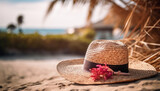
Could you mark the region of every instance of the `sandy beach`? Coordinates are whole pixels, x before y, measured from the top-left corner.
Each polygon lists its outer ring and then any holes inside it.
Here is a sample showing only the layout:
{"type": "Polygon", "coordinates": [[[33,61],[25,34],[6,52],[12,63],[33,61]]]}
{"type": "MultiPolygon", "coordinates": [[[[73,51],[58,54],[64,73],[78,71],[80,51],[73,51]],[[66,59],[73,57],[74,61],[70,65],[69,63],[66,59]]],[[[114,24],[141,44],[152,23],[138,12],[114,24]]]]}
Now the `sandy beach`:
{"type": "Polygon", "coordinates": [[[58,90],[65,91],[159,91],[160,89],[160,73],[157,75],[153,77],[136,81],[132,82],[122,83],[113,84],[97,85],[82,85],[76,84],[72,82],[66,80],[59,75],[56,69],[56,65],[62,60],[76,58],[81,58],[84,56],[70,55],[57,55],[51,56],[35,56],[29,57],[31,56],[10,57],[1,57],[0,60],[0,91],[22,91],[20,90],[27,91],[60,91],[58,90]]]}

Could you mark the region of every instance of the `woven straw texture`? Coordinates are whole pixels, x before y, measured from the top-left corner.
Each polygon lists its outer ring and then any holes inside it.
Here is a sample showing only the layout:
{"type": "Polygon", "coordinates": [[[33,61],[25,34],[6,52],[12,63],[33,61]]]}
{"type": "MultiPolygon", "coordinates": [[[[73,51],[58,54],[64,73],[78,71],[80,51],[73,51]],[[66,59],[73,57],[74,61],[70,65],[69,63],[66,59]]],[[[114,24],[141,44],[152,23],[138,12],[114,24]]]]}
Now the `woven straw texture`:
{"type": "Polygon", "coordinates": [[[105,81],[104,80],[94,81],[90,78],[90,72],[88,72],[84,70],[83,69],[83,63],[84,59],[75,59],[71,60],[68,60],[60,62],[57,66],[57,70],[60,74],[61,75],[68,80],[79,84],[102,84],[113,83],[126,82],[138,80],[144,78],[150,77],[156,75],[157,73],[157,72],[153,66],[147,63],[140,61],[129,60],[129,73],[132,75],[128,76],[121,76],[113,75],[113,78],[111,79],[109,79],[105,81]]]}
{"type": "Polygon", "coordinates": [[[88,48],[85,56],[85,60],[91,61],[91,62],[104,64],[115,65],[120,65],[127,64],[128,62],[128,50],[127,48],[122,42],[113,40],[93,40],[95,41],[91,42],[88,48]]]}

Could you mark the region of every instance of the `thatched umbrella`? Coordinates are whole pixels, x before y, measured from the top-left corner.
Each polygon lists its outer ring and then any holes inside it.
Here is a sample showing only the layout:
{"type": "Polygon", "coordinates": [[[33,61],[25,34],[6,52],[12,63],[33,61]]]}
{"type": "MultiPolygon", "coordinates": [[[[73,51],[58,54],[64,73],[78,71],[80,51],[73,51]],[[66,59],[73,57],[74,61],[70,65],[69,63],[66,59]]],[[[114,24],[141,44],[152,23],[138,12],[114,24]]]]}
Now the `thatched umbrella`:
{"type": "MultiPolygon", "coordinates": [[[[94,8],[99,4],[107,5],[108,4],[112,4],[110,11],[106,17],[104,18],[103,22],[107,24],[108,23],[112,23],[116,26],[114,27],[123,27],[123,31],[125,35],[124,39],[122,41],[128,45],[129,52],[129,57],[134,59],[144,61],[149,63],[156,67],[157,70],[160,71],[160,0],[115,0],[72,0],[72,3],[73,1],[73,5],[90,3],[89,4],[88,15],[87,19],[88,24],[91,24],[90,19],[92,15],[94,8]],[[131,26],[134,26],[130,34],[128,34],[131,26]],[[118,1],[122,4],[121,5],[118,3],[116,2],[118,1]]],[[[51,2],[48,8],[46,15],[50,14],[49,13],[57,2],[59,1],[63,3],[63,4],[67,3],[71,0],[55,0],[51,2]]]]}

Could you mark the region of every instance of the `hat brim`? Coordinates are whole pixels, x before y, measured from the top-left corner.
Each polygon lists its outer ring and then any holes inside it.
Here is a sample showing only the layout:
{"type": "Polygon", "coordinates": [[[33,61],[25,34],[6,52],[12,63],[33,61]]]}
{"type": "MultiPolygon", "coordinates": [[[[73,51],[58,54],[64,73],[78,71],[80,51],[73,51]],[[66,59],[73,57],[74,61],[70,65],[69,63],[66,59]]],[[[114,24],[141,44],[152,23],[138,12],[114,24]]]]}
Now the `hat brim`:
{"type": "Polygon", "coordinates": [[[90,75],[91,73],[84,70],[83,69],[83,63],[84,59],[71,59],[73,60],[68,60],[60,62],[57,66],[57,70],[61,76],[62,76],[68,80],[79,84],[107,84],[111,83],[128,82],[138,80],[144,78],[150,77],[156,75],[157,73],[156,69],[151,65],[147,63],[140,61],[129,60],[129,71],[130,75],[128,76],[113,75],[113,78],[111,79],[109,79],[105,81],[104,80],[94,81],[90,78],[90,75]]]}

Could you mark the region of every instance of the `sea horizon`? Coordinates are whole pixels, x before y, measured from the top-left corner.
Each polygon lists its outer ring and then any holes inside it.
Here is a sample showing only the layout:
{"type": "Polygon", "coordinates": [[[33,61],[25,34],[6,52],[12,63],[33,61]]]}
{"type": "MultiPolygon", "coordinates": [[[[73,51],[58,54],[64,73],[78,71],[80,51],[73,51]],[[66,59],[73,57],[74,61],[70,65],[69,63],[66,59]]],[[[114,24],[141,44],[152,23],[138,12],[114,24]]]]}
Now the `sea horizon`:
{"type": "MultiPolygon", "coordinates": [[[[66,34],[67,33],[66,30],[68,29],[62,28],[22,28],[23,35],[24,34],[29,34],[38,33],[42,35],[52,34],[56,34],[54,35],[59,34],[66,34]]],[[[7,32],[7,28],[0,27],[0,31],[7,32]]],[[[13,29],[13,33],[18,34],[19,32],[17,27],[14,31],[13,29]]]]}

